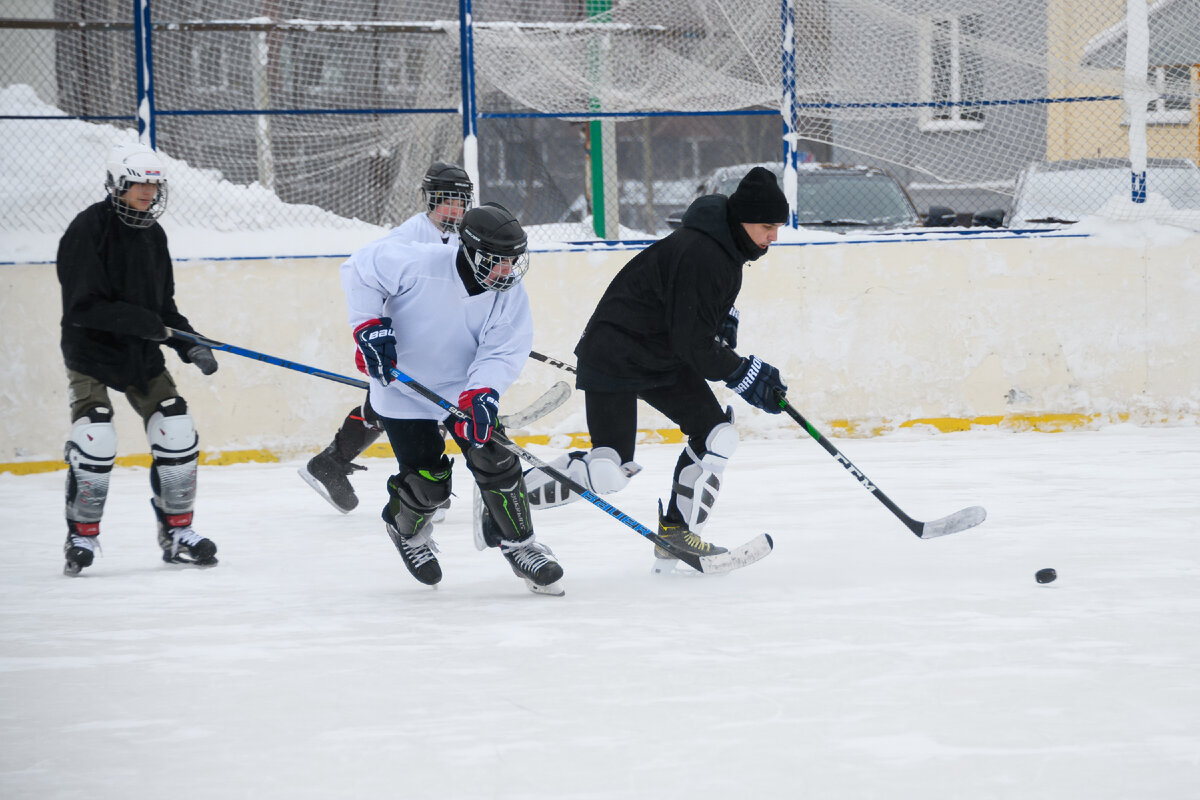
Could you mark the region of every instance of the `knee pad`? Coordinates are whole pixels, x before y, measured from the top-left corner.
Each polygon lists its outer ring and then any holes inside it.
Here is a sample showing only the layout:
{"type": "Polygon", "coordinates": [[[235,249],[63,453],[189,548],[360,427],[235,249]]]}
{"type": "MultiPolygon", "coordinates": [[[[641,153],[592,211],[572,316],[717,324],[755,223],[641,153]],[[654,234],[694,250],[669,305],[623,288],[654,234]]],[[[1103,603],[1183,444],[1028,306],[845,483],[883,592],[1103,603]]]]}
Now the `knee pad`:
{"type": "Polygon", "coordinates": [[[68,465],[66,492],[66,518],[75,522],[92,523],[100,521],[106,499],[117,447],[116,429],[111,420],[111,410],[104,407],[95,407],[75,422],[64,450],[64,458],[68,465]]]}
{"type": "Polygon", "coordinates": [[[510,485],[521,473],[521,466],[517,456],[494,441],[490,441],[481,448],[469,447],[465,449],[464,455],[470,470],[481,488],[487,488],[496,485],[510,485]]]}
{"type": "Polygon", "coordinates": [[[681,455],[677,464],[673,488],[675,504],[686,521],[689,530],[699,534],[707,521],[720,489],[721,477],[726,466],[736,449],[740,438],[730,416],[730,422],[720,423],[711,430],[706,438],[703,453],[697,453],[689,444],[681,455]]]}
{"type": "Polygon", "coordinates": [[[160,404],[159,410],[152,414],[146,428],[152,458],[151,483],[158,508],[166,514],[175,515],[192,511],[195,501],[199,447],[193,420],[181,398],[172,398],[160,404]],[[184,412],[177,411],[181,406],[184,412]]]}
{"type": "Polygon", "coordinates": [[[399,473],[389,477],[387,484],[389,499],[383,513],[384,521],[394,525],[403,536],[414,536],[432,524],[432,517],[437,508],[450,498],[452,485],[452,461],[443,455],[437,468],[420,470],[404,465],[399,473]]]}
{"type": "MultiPolygon", "coordinates": [[[[642,468],[632,461],[621,464],[619,455],[613,448],[601,447],[586,452],[578,450],[557,459],[550,465],[596,494],[612,493],[623,489],[642,468]]],[[[525,476],[530,505],[536,508],[546,508],[560,506],[578,499],[578,495],[546,473],[538,469],[530,469],[525,476]]]]}

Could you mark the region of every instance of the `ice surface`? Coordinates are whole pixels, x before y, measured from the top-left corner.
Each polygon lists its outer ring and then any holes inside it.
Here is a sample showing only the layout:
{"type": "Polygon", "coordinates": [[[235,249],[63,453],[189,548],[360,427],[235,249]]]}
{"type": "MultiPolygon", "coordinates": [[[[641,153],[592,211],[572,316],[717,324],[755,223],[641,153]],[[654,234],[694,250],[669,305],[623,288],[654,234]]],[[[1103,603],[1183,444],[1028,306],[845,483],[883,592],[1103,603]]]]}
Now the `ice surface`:
{"type": "MultiPolygon", "coordinates": [[[[495,551],[477,552],[472,543],[468,474],[456,461],[456,499],[437,535],[446,578],[436,591],[419,585],[405,571],[377,516],[391,463],[373,458],[354,478],[364,503],[348,517],[337,513],[296,476],[298,463],[202,467],[196,524],[219,543],[221,566],[200,572],[158,561],[146,469],[117,468],[103,525],[103,555],[77,579],[61,576],[63,473],[0,476],[0,792],[6,800],[173,798],[505,798],[706,800],[720,798],[1080,798],[1195,798],[1200,781],[1200,427],[1141,429],[1122,425],[1093,432],[904,434],[838,443],[910,516],[930,520],[977,503],[989,512],[981,527],[929,541],[916,538],[808,437],[741,443],[706,537],[729,546],[768,530],[776,551],[763,561],[727,576],[652,575],[652,547],[633,532],[585,503],[537,513],[538,536],[554,548],[566,568],[564,598],[532,596],[495,551]],[[1059,580],[1039,586],[1034,574],[1055,566],[1059,580]]],[[[638,449],[645,471],[610,501],[646,524],[668,483],[677,448],[659,444],[638,449]]]]}

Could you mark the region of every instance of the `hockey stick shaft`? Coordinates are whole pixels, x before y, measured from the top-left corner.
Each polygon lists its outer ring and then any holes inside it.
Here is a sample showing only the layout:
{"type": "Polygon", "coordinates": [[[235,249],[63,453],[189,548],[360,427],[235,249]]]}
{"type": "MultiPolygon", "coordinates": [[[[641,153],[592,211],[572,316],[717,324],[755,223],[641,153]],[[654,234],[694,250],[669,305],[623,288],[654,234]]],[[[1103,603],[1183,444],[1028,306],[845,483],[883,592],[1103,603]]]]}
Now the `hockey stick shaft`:
{"type": "MultiPolygon", "coordinates": [[[[370,387],[367,381],[346,376],[211,339],[197,334],[167,327],[170,336],[206,346],[212,349],[231,353],[358,388],[365,390],[370,387]]],[[[570,387],[563,382],[558,382],[529,406],[511,415],[501,415],[501,422],[507,427],[520,428],[560,407],[570,396],[570,387]]]]}
{"type": "Polygon", "coordinates": [[[983,522],[987,512],[980,506],[969,507],[947,517],[929,522],[923,522],[910,517],[881,490],[855,465],[793,407],[781,393],[779,397],[780,408],[794,420],[862,485],[917,536],[926,539],[966,530],[983,522]]]}
{"type": "Polygon", "coordinates": [[[573,374],[578,374],[575,367],[562,361],[536,351],[530,351],[530,357],[534,359],[548,364],[573,374]]]}
{"type": "MultiPolygon", "coordinates": [[[[584,499],[697,570],[703,572],[703,566],[696,555],[679,551],[656,533],[595,494],[585,486],[518,445],[496,430],[491,437],[502,447],[548,475],[584,499]]],[[[436,404],[456,419],[463,421],[472,419],[467,413],[397,368],[391,368],[391,375],[426,399],[436,404]]]]}

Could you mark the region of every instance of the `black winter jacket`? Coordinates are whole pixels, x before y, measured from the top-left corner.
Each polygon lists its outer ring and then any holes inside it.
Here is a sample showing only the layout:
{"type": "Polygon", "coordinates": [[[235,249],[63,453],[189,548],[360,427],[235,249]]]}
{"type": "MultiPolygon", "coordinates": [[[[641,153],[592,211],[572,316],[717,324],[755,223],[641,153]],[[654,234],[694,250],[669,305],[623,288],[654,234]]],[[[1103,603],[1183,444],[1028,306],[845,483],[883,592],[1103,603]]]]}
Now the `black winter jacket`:
{"type": "Polygon", "coordinates": [[[709,381],[725,380],[740,364],[740,356],[716,340],[716,332],[734,304],[742,284],[742,267],[748,257],[738,245],[724,195],[708,195],[695,200],[683,215],[682,227],[639,253],[613,278],[586,326],[574,351],[578,359],[578,389],[602,391],[620,391],[648,389],[673,384],[683,370],[691,370],[709,381]]]}
{"type": "MultiPolygon", "coordinates": [[[[149,379],[166,369],[159,343],[142,337],[157,335],[164,325],[193,332],[186,318],[178,312],[174,299],[173,269],[165,233],[157,222],[144,229],[134,229],[121,221],[107,199],[85,209],[72,222],[58,244],[57,273],[62,290],[63,308],[61,346],[66,367],[94,378],[121,392],[131,385],[145,392],[149,379]]],[[[186,363],[187,342],[167,341],[186,363]]]]}

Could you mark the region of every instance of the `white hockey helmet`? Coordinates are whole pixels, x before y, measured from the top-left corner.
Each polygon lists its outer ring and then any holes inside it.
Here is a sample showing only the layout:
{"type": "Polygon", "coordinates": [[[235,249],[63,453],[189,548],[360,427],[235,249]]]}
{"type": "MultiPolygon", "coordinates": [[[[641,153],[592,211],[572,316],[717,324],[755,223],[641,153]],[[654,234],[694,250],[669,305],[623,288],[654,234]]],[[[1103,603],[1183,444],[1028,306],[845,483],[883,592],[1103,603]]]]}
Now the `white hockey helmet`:
{"type": "Polygon", "coordinates": [[[105,185],[113,207],[122,221],[134,228],[146,228],[153,224],[165,210],[167,202],[167,174],[163,162],[153,149],[138,142],[116,145],[111,152],[106,163],[106,176],[105,185]],[[154,200],[146,211],[139,211],[130,207],[121,199],[133,184],[158,184],[158,190],[154,200]]]}

